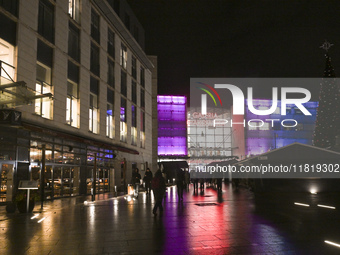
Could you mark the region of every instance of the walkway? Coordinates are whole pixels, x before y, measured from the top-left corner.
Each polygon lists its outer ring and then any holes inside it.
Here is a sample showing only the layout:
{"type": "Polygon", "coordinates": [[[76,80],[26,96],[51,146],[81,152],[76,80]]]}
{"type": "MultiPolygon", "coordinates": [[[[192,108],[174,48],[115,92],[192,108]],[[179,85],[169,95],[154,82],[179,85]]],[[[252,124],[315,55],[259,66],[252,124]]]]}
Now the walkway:
{"type": "Polygon", "coordinates": [[[257,210],[252,193],[247,190],[233,190],[231,186],[223,186],[223,195],[219,197],[214,189],[207,188],[204,194],[194,195],[191,189],[185,193],[183,202],[177,202],[175,186],[168,188],[163,216],[154,217],[152,213],[153,197],[147,195],[143,192],[136,201],[128,197],[111,198],[106,195],[98,195],[96,203],[83,203],[87,198],[90,202],[90,197],[65,198],[46,203],[42,212],[39,211],[40,206],[36,204],[35,211],[31,214],[5,214],[4,207],[0,207],[0,254],[18,255],[23,254],[83,254],[248,254],[340,254],[340,248],[325,243],[324,239],[340,240],[340,236],[335,233],[340,232],[337,210],[326,210],[320,211],[291,204],[291,210],[282,211],[263,201],[261,210],[257,210]]]}

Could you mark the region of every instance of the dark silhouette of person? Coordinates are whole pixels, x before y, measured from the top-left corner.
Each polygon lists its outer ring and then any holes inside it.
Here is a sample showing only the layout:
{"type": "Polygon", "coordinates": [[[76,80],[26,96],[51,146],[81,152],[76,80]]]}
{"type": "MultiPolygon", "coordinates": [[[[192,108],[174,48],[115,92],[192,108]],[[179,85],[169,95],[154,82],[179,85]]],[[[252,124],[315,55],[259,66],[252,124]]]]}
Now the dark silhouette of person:
{"type": "Polygon", "coordinates": [[[155,174],[154,178],[152,180],[151,185],[153,192],[155,200],[155,204],[153,208],[153,213],[156,217],[157,213],[157,212],[158,207],[161,215],[163,212],[163,208],[162,203],[166,188],[165,180],[162,175],[162,173],[160,169],[158,169],[155,174]]]}
{"type": "Polygon", "coordinates": [[[217,191],[218,193],[222,193],[222,178],[217,178],[216,181],[217,187],[217,191]]]}
{"type": "Polygon", "coordinates": [[[141,177],[140,173],[139,175],[139,170],[140,169],[136,168],[132,175],[132,184],[134,185],[135,191],[135,196],[138,197],[139,189],[139,188],[141,177]]]}
{"type": "Polygon", "coordinates": [[[151,190],[151,182],[153,178],[153,175],[149,168],[147,168],[144,176],[143,180],[145,184],[146,195],[147,193],[148,195],[151,190]]]}
{"type": "Polygon", "coordinates": [[[183,170],[177,166],[176,173],[176,182],[178,195],[178,199],[179,201],[183,200],[183,195],[184,185],[185,179],[183,170]]]}

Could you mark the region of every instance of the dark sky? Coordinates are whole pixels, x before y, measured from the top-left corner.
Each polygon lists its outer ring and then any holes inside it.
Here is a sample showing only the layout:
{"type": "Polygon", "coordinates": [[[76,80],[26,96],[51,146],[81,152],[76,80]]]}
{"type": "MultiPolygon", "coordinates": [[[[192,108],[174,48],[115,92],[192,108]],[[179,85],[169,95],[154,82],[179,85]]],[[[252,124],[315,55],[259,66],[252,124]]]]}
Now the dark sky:
{"type": "Polygon", "coordinates": [[[322,77],[325,64],[324,51],[319,47],[326,39],[335,45],[330,50],[333,66],[336,74],[340,72],[340,1],[298,1],[255,0],[248,1],[240,0],[236,1],[220,0],[127,0],[145,30],[146,42],[146,54],[158,56],[158,94],[189,94],[190,77],[322,77]]]}

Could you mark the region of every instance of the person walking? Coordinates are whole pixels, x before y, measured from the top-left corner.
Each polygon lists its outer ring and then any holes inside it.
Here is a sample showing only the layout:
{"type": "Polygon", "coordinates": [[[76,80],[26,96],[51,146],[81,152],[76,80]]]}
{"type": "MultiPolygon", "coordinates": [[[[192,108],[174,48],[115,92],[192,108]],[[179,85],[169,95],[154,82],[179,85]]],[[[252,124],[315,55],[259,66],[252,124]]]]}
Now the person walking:
{"type": "Polygon", "coordinates": [[[178,196],[178,201],[182,201],[183,199],[184,181],[185,183],[184,173],[182,169],[178,167],[177,166],[176,173],[176,181],[178,196]]]}
{"type": "Polygon", "coordinates": [[[146,195],[147,193],[148,195],[151,190],[151,182],[153,178],[153,175],[149,167],[148,169],[147,167],[143,180],[145,184],[146,195]]]}
{"type": "Polygon", "coordinates": [[[153,208],[153,213],[156,217],[157,213],[157,212],[158,207],[161,215],[163,212],[163,208],[162,203],[166,188],[165,181],[165,180],[162,175],[162,173],[160,169],[158,169],[155,174],[154,178],[152,180],[151,185],[153,192],[155,200],[155,204],[153,208]]]}
{"type": "Polygon", "coordinates": [[[134,193],[136,198],[138,198],[139,190],[139,188],[141,177],[140,173],[139,175],[139,170],[140,169],[136,168],[132,175],[132,184],[134,184],[135,193],[134,191],[134,193]]]}
{"type": "Polygon", "coordinates": [[[184,175],[185,183],[185,187],[187,191],[189,190],[190,178],[190,174],[188,170],[186,171],[185,171],[184,175]]]}

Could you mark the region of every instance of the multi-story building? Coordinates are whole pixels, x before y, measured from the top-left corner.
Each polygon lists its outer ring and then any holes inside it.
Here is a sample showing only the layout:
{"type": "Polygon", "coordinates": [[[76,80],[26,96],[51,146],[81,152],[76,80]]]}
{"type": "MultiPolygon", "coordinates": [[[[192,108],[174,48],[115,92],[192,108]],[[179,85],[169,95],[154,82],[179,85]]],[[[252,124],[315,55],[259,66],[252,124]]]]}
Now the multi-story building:
{"type": "MultiPolygon", "coordinates": [[[[308,145],[312,145],[313,134],[315,125],[317,106],[318,108],[318,102],[312,101],[304,103],[304,106],[312,115],[304,115],[299,108],[294,105],[287,105],[286,115],[281,115],[281,101],[278,100],[276,111],[272,114],[259,116],[254,114],[249,111],[247,101],[245,102],[247,111],[244,117],[246,127],[240,124],[235,126],[235,129],[244,129],[244,131],[238,133],[244,133],[245,149],[244,154],[238,155],[241,159],[249,156],[262,154],[271,150],[282,147],[297,142],[308,145]]],[[[272,105],[272,100],[266,99],[253,99],[253,104],[256,109],[263,110],[269,109],[272,105]]],[[[238,136],[238,140],[240,141],[243,139],[238,136]]]]}
{"type": "Polygon", "coordinates": [[[206,115],[202,115],[200,107],[190,107],[190,110],[188,114],[188,150],[190,159],[189,160],[189,167],[191,171],[197,168],[195,167],[208,165],[209,163],[228,160],[233,156],[232,151],[233,151],[232,138],[232,131],[230,125],[220,125],[214,126],[213,119],[230,119],[230,111],[225,109],[208,107],[206,115]]]}
{"type": "Polygon", "coordinates": [[[0,106],[1,110],[0,151],[1,189],[2,201],[11,200],[19,181],[25,179],[39,180],[40,184],[44,185],[46,198],[88,194],[94,186],[97,192],[105,192],[117,188],[125,189],[131,178],[132,170],[137,167],[142,170],[157,163],[152,156],[152,70],[154,66],[144,51],[144,30],[127,4],[125,0],[40,0],[22,1],[0,1],[0,19],[2,26],[0,33],[1,89],[0,106]]]}

